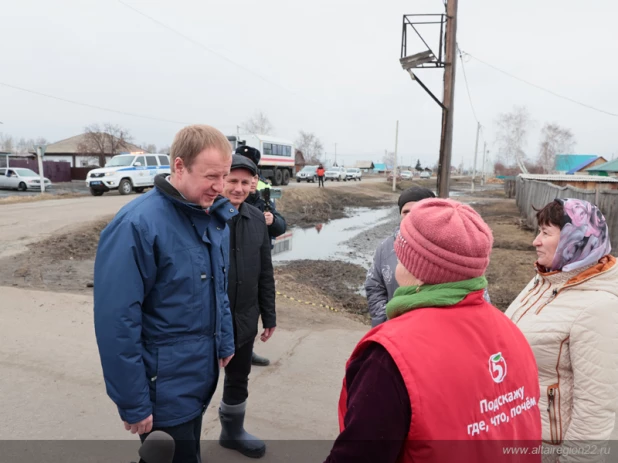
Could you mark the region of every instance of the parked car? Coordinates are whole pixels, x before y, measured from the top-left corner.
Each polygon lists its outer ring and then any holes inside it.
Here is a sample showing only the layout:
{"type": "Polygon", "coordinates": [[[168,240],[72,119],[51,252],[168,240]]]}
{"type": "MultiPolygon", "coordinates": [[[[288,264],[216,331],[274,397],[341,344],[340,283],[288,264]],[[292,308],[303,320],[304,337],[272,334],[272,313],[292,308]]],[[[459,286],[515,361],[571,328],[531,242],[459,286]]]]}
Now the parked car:
{"type": "MultiPolygon", "coordinates": [[[[16,189],[20,191],[33,190],[41,190],[40,175],[28,168],[12,168],[0,168],[0,188],[7,189],[16,189]]],[[[48,178],[44,178],[45,188],[48,189],[52,187],[52,183],[48,178]]]]}
{"type": "Polygon", "coordinates": [[[413,173],[410,171],[402,171],[401,174],[400,173],[402,179],[412,179],[413,177],[413,173]]]}
{"type": "Polygon", "coordinates": [[[115,156],[102,168],[94,169],[89,172],[86,182],[93,196],[100,196],[111,190],[118,190],[121,195],[125,195],[134,191],[141,194],[145,188],[154,187],[154,177],[158,174],[170,174],[169,156],[163,154],[125,154],[115,156]]]}
{"type": "Polygon", "coordinates": [[[356,180],[360,181],[362,177],[362,172],[360,169],[356,168],[348,168],[346,171],[346,179],[348,180],[352,180],[356,181],[356,180]]]}
{"type": "Polygon", "coordinates": [[[422,173],[421,171],[420,178],[431,178],[431,173],[427,171],[423,171],[422,173]]]}
{"type": "Polygon", "coordinates": [[[296,175],[296,179],[299,184],[302,181],[312,182],[316,182],[318,179],[317,174],[317,170],[318,166],[304,166],[296,175]]]}
{"type": "MultiPolygon", "coordinates": [[[[389,172],[387,176],[387,180],[388,182],[392,182],[393,180],[393,173],[391,172],[389,172]]],[[[402,180],[402,177],[400,173],[397,173],[396,181],[398,182],[402,180]]]]}
{"type": "Polygon", "coordinates": [[[343,180],[345,181],[347,180],[346,175],[346,169],[342,167],[332,167],[325,171],[325,180],[329,180],[333,181],[335,180],[339,181],[343,180]]]}

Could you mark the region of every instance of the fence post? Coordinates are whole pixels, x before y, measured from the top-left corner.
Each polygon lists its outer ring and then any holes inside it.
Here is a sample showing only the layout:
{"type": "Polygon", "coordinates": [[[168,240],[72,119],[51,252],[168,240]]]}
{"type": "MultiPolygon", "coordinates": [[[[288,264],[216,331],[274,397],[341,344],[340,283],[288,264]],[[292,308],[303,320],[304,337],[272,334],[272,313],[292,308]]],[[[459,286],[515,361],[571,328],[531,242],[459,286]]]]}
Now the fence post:
{"type": "Polygon", "coordinates": [[[39,145],[36,147],[37,151],[38,164],[40,180],[41,193],[45,193],[44,169],[43,162],[43,157],[46,149],[46,145],[39,145]]]}

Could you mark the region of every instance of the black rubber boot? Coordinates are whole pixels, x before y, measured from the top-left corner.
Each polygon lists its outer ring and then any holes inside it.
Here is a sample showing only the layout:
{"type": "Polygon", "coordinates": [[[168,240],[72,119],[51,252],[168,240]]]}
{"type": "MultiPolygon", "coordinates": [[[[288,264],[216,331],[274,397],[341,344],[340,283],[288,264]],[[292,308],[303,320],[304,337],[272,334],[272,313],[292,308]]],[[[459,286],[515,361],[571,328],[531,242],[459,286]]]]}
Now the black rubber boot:
{"type": "Polygon", "coordinates": [[[265,455],[266,447],[265,443],[256,437],[248,433],[244,429],[244,422],[246,406],[246,401],[241,404],[235,405],[228,405],[221,402],[219,410],[219,416],[222,428],[219,442],[222,447],[235,450],[248,457],[253,458],[260,458],[265,455]]]}
{"type": "Polygon", "coordinates": [[[270,363],[269,359],[265,358],[258,355],[253,352],[252,355],[252,365],[259,366],[268,366],[270,363]]]}

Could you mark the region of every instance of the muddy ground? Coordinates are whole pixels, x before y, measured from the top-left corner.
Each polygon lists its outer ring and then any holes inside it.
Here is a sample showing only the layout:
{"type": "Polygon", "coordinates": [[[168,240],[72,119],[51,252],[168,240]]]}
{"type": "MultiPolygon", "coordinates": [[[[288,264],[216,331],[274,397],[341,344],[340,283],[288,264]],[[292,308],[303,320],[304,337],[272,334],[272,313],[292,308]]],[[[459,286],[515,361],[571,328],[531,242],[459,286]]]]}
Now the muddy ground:
{"type": "MultiPolygon", "coordinates": [[[[393,212],[372,229],[352,237],[346,244],[353,252],[365,256],[364,266],[338,261],[316,261],[302,260],[279,266],[275,270],[277,289],[280,293],[294,297],[304,303],[319,303],[347,311],[355,317],[368,321],[362,287],[373,251],[384,238],[394,231],[398,223],[398,211],[393,207],[393,212]]],[[[83,294],[92,294],[93,266],[99,234],[109,220],[99,220],[71,233],[57,235],[29,246],[29,252],[0,260],[0,285],[4,285],[83,294]]],[[[487,275],[492,303],[504,311],[533,275],[533,265],[536,255],[531,245],[533,232],[521,228],[518,211],[513,200],[501,198],[498,190],[459,198],[477,209],[493,230],[495,242],[487,275]]],[[[349,186],[345,191],[324,189],[310,194],[306,191],[287,191],[278,205],[290,225],[305,226],[344,216],[348,206],[380,207],[393,206],[397,197],[384,191],[384,186],[380,184],[372,188],[368,186],[349,186]]],[[[290,303],[282,298],[279,304],[290,303]]]]}

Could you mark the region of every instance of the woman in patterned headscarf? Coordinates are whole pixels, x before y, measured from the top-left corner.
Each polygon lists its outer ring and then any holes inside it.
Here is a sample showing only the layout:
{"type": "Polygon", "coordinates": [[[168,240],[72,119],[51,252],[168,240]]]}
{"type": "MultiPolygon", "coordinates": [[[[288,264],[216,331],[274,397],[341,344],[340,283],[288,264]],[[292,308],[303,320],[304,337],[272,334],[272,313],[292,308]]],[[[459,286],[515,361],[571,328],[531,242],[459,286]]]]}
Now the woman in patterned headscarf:
{"type": "Polygon", "coordinates": [[[537,212],[537,220],[540,230],[533,243],[537,251],[536,276],[505,312],[514,321],[526,336],[535,354],[539,371],[544,443],[550,446],[581,447],[609,439],[614,427],[618,405],[618,267],[612,255],[608,229],[604,216],[596,206],[586,201],[575,199],[556,199],[537,212]]]}

